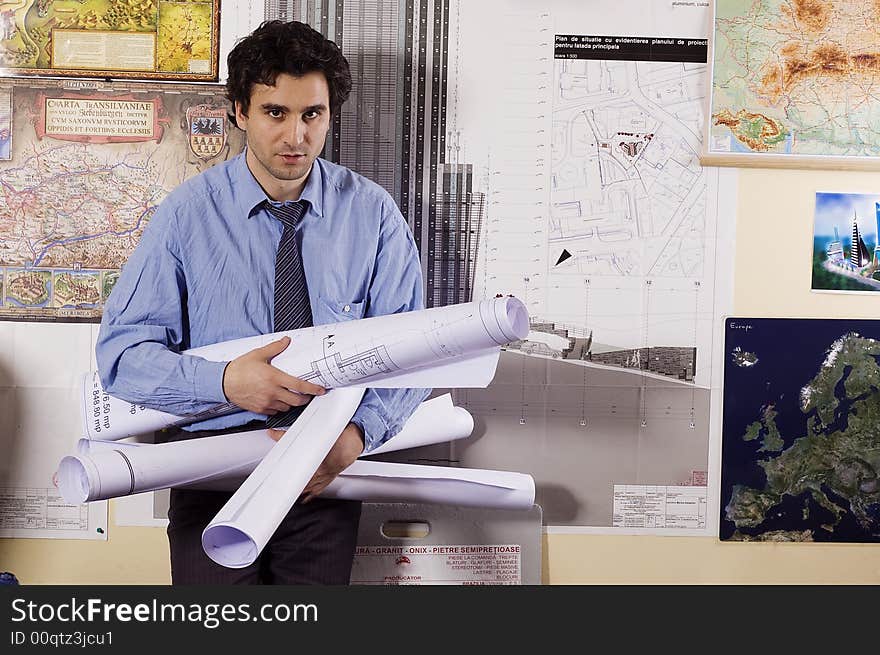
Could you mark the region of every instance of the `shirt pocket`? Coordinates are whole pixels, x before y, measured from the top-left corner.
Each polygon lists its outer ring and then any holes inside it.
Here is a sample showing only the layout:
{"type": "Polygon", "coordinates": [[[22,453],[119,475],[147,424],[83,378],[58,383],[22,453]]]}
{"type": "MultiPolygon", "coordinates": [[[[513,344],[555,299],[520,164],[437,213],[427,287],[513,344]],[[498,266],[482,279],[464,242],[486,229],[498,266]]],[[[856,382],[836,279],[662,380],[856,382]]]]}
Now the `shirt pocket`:
{"type": "Polygon", "coordinates": [[[326,323],[339,322],[363,318],[366,310],[366,301],[342,300],[323,298],[321,300],[322,309],[326,311],[326,321],[321,321],[326,323]]]}

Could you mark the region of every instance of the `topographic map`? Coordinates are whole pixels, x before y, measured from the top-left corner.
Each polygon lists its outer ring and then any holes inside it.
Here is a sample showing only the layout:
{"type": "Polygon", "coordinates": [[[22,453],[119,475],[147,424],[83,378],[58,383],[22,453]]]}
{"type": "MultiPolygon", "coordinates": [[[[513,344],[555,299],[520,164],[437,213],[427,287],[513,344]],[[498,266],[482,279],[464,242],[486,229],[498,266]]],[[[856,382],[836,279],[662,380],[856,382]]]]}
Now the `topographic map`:
{"type": "Polygon", "coordinates": [[[39,86],[23,83],[0,91],[13,97],[13,133],[11,161],[0,162],[0,298],[0,318],[28,320],[99,320],[101,308],[125,262],[161,200],[183,180],[240,151],[243,139],[238,130],[228,131],[222,91],[176,85],[118,85],[101,89],[69,90],[60,82],[45,82],[39,86]]]}
{"type": "Polygon", "coordinates": [[[876,101],[876,87],[880,79],[880,3],[861,0],[763,0],[755,2],[716,0],[709,154],[736,153],[823,156],[867,157],[880,155],[880,106],[876,101]]]}
{"type": "Polygon", "coordinates": [[[856,542],[880,541],[880,437],[877,432],[880,410],[880,322],[867,320],[757,319],[727,319],[725,380],[720,537],[727,540],[754,541],[823,541],[856,542]]]}

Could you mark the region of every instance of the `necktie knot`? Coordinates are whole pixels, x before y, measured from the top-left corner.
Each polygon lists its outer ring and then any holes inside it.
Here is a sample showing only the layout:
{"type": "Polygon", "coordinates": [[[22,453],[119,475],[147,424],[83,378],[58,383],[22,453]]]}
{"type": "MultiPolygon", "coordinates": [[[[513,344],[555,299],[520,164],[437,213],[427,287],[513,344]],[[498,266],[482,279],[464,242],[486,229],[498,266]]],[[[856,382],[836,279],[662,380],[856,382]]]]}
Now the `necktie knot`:
{"type": "Polygon", "coordinates": [[[294,229],[304,213],[305,209],[305,204],[302,200],[290,203],[285,203],[281,205],[275,205],[266,200],[266,207],[270,214],[272,215],[284,225],[285,229],[294,229]]]}

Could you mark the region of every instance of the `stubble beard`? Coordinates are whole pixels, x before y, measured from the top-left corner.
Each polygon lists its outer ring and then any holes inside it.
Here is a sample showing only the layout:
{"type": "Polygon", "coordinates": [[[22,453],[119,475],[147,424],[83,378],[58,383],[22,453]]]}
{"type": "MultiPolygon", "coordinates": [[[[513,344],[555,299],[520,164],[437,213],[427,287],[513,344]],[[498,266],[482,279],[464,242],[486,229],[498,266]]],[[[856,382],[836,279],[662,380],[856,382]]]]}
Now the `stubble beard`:
{"type": "Polygon", "coordinates": [[[306,159],[304,163],[291,166],[276,166],[266,160],[254,150],[254,156],[263,168],[266,171],[274,178],[278,180],[289,181],[298,180],[305,177],[309,172],[313,164],[315,158],[307,155],[306,159]]]}

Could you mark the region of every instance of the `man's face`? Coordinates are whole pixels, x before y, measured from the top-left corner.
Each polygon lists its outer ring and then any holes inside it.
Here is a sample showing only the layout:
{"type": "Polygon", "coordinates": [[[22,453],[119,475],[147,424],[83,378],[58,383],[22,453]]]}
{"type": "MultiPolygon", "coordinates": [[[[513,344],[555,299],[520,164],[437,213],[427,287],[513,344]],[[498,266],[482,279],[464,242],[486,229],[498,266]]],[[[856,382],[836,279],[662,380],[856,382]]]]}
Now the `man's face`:
{"type": "Polygon", "coordinates": [[[249,168],[266,193],[275,201],[294,200],[298,198],[315,159],[323,149],[330,122],[329,91],[325,76],[320,72],[311,72],[299,77],[286,74],[278,74],[273,87],[257,83],[252,90],[248,115],[242,114],[240,102],[235,105],[236,122],[246,132],[248,149],[246,158],[249,168]]]}

